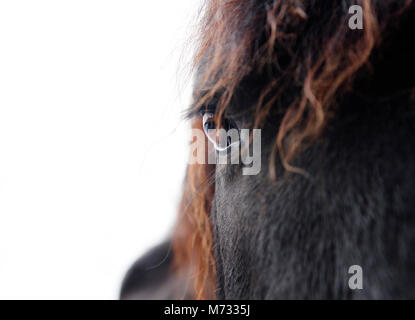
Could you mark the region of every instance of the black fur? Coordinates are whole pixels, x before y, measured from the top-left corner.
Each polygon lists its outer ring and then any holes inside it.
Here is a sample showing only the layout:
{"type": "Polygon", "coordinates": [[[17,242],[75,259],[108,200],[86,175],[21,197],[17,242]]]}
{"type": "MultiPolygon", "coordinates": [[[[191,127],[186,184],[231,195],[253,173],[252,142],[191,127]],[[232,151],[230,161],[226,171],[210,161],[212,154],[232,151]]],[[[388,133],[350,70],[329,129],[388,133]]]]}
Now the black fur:
{"type": "MultiPolygon", "coordinates": [[[[277,114],[269,118],[262,135],[262,172],[256,176],[242,176],[240,167],[235,165],[217,166],[215,192],[211,221],[214,228],[217,269],[217,295],[219,299],[390,299],[415,298],[415,174],[415,104],[411,89],[415,87],[415,58],[414,37],[414,9],[385,37],[382,47],[376,49],[371,58],[373,72],[361,71],[358,75],[352,90],[338,100],[338,108],[321,138],[294,160],[294,165],[307,171],[310,177],[284,172],[281,163],[277,162],[277,182],[268,180],[269,156],[280,118],[277,114]],[[363,269],[363,290],[350,290],[348,268],[353,265],[360,265],[363,269]]],[[[264,81],[259,76],[248,81],[249,85],[240,89],[243,99],[236,97],[229,112],[246,110],[257,100],[255,84],[264,81]]],[[[237,121],[239,128],[248,128],[253,119],[247,116],[237,121]]]]}
{"type": "MultiPolygon", "coordinates": [[[[340,108],[338,115],[331,123],[323,138],[303,153],[295,162],[296,166],[303,168],[310,174],[310,178],[295,174],[284,174],[280,164],[276,183],[271,183],[267,176],[268,161],[264,161],[261,173],[257,176],[241,176],[239,167],[226,166],[217,171],[215,200],[212,215],[215,237],[218,274],[218,299],[340,298],[415,298],[415,254],[412,250],[415,244],[415,141],[415,117],[413,105],[409,106],[407,96],[383,102],[376,101],[370,102],[356,96],[350,96],[340,108]],[[364,269],[364,290],[351,291],[348,286],[348,267],[358,264],[364,269]]],[[[264,140],[263,152],[269,149],[270,141],[264,140]]]]}

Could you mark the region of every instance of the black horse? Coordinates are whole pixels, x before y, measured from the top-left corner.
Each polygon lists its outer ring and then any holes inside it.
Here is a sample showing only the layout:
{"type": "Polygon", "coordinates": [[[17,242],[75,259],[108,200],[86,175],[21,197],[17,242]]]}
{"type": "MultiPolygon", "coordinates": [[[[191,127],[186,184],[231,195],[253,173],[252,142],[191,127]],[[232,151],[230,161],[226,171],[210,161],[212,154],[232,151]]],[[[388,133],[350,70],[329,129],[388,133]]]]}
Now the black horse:
{"type": "Polygon", "coordinates": [[[242,165],[189,165],[177,231],[169,242],[154,250],[134,266],[126,277],[121,294],[122,298],[178,298],[259,299],[386,299],[415,298],[415,131],[415,7],[411,1],[388,0],[334,1],[310,0],[211,0],[206,2],[195,62],[198,74],[194,92],[195,101],[188,113],[195,127],[203,127],[203,114],[214,114],[216,127],[231,123],[236,130],[261,128],[262,169],[258,175],[242,175],[242,165]],[[356,4],[361,8],[362,28],[350,29],[349,22],[354,13],[349,9],[356,4]]]}

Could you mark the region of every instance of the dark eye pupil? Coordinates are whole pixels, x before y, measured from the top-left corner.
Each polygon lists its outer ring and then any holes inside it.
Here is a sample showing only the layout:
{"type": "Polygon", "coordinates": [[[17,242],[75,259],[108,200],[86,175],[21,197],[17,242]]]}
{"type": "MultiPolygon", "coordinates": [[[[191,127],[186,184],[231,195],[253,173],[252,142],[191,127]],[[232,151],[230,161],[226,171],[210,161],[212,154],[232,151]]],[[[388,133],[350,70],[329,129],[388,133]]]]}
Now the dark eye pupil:
{"type": "Polygon", "coordinates": [[[207,121],[204,125],[204,129],[207,130],[212,130],[216,129],[216,126],[214,121],[207,121]]]}

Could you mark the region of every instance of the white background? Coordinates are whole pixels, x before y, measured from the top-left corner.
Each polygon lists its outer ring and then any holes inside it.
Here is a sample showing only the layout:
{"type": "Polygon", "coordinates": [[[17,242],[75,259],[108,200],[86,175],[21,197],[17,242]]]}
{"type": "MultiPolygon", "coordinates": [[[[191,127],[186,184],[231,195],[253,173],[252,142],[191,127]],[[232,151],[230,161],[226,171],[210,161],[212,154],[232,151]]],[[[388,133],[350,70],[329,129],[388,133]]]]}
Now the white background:
{"type": "Polygon", "coordinates": [[[174,222],[187,156],[187,125],[180,120],[181,112],[189,103],[191,85],[179,67],[179,57],[185,56],[181,64],[186,69],[188,50],[184,44],[190,38],[199,1],[191,0],[130,1],[126,0],[14,0],[0,2],[0,299],[117,299],[122,278],[128,268],[140,254],[167,236],[174,222]]]}

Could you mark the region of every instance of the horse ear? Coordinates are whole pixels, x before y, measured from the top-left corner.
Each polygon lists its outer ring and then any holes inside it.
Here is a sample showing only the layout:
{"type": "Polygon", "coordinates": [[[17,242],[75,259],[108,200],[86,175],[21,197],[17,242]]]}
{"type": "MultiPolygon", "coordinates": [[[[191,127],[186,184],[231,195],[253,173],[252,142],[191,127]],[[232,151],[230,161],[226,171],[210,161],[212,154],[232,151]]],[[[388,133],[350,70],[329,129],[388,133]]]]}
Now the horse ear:
{"type": "MultiPolygon", "coordinates": [[[[214,192],[214,185],[212,180],[214,171],[214,165],[196,164],[189,164],[186,173],[182,197],[178,212],[178,218],[173,237],[173,242],[174,260],[173,265],[175,272],[182,272],[182,270],[189,270],[192,275],[193,284],[189,282],[186,290],[194,295],[193,298],[201,299],[208,298],[213,299],[216,285],[215,265],[212,251],[213,243],[212,231],[209,218],[214,192]]],[[[202,122],[200,117],[196,117],[192,124],[192,128],[202,130],[202,122]]],[[[207,140],[204,145],[207,147],[207,140]]]]}

